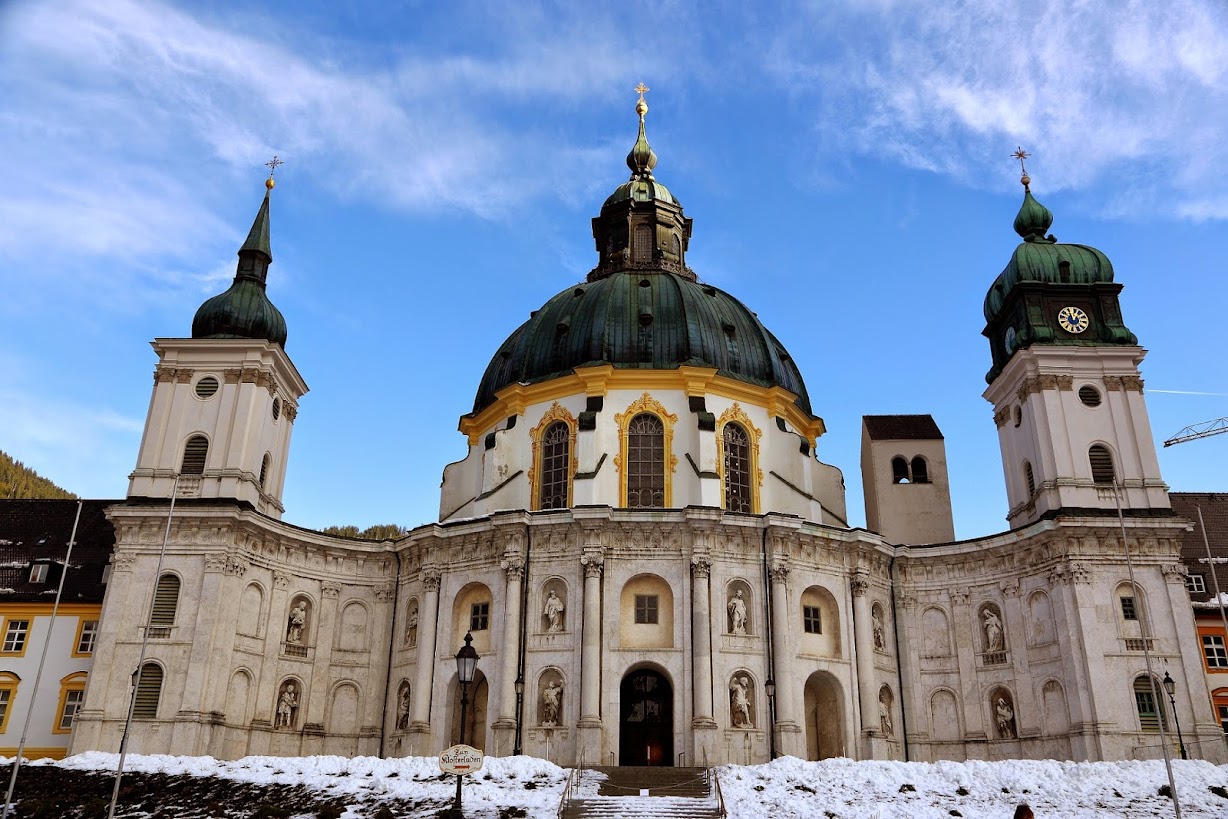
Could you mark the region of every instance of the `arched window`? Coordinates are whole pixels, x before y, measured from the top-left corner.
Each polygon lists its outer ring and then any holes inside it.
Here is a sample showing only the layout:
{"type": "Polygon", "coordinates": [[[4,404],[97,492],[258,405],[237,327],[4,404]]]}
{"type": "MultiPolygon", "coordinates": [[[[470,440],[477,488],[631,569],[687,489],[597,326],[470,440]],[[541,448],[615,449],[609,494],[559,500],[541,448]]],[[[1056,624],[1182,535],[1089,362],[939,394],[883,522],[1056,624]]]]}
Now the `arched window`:
{"type": "Polygon", "coordinates": [[[662,508],[665,504],[665,444],[664,425],[661,419],[651,413],[639,413],[629,422],[627,434],[627,508],[662,508]]]}
{"type": "Polygon", "coordinates": [[[180,580],[176,575],[167,573],[161,576],[158,581],[155,592],[152,610],[150,615],[151,637],[164,637],[169,636],[169,627],[174,625],[176,617],[178,599],[180,588],[180,580]]]}
{"type": "Polygon", "coordinates": [[[538,508],[543,510],[565,508],[569,505],[570,431],[568,424],[562,421],[556,421],[549,426],[542,437],[540,490],[538,508]]]}
{"type": "Polygon", "coordinates": [[[1031,498],[1035,493],[1035,484],[1032,466],[1029,461],[1024,460],[1024,474],[1027,490],[1028,498],[1031,498]]]}
{"type": "Polygon", "coordinates": [[[133,719],[149,720],[156,719],[163,679],[163,670],[157,663],[147,662],[141,668],[133,710],[133,719]]]}
{"type": "Polygon", "coordinates": [[[634,234],[633,251],[632,260],[638,263],[647,263],[652,261],[653,239],[653,227],[644,223],[636,226],[634,234]]]}
{"type": "Polygon", "coordinates": [[[1165,730],[1169,728],[1162,695],[1157,700],[1155,693],[1161,690],[1161,685],[1157,682],[1153,691],[1152,683],[1145,674],[1137,677],[1134,681],[1133,687],[1140,728],[1144,731],[1158,731],[1162,720],[1165,730]]]}
{"type": "Polygon", "coordinates": [[[259,485],[262,490],[266,488],[266,482],[270,460],[270,456],[269,453],[265,453],[262,459],[261,467],[259,477],[259,485]]]}
{"type": "Polygon", "coordinates": [[[185,446],[180,472],[185,475],[201,475],[204,470],[208,449],[208,439],[202,435],[193,435],[188,440],[185,446]]]}
{"type": "Polygon", "coordinates": [[[913,483],[929,483],[927,464],[924,458],[917,456],[911,460],[912,480],[913,483]]]}
{"type": "Polygon", "coordinates": [[[892,469],[893,483],[909,483],[909,469],[907,459],[898,456],[892,459],[892,469]]]}
{"type": "Polygon", "coordinates": [[[1107,447],[1096,443],[1089,448],[1089,459],[1094,483],[1110,485],[1115,484],[1115,471],[1112,456],[1107,447]]]}
{"type": "Polygon", "coordinates": [[[725,508],[733,512],[750,513],[754,512],[753,503],[751,470],[750,441],[746,430],[739,424],[733,422],[725,424],[723,431],[724,476],[725,486],[725,508]]]}

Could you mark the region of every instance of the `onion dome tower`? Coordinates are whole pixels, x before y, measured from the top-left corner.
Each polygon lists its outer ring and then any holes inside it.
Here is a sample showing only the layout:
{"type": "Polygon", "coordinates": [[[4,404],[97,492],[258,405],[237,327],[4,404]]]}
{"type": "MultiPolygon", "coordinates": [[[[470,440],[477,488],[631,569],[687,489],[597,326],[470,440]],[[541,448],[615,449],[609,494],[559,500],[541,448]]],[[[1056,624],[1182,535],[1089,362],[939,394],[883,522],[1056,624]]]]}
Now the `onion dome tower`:
{"type": "Polygon", "coordinates": [[[1024,197],[1013,230],[1023,239],[985,297],[984,312],[993,365],[985,378],[989,384],[984,396],[994,404],[1010,505],[1007,518],[1013,529],[1061,513],[1103,513],[1116,508],[1115,485],[1124,489],[1123,506],[1141,515],[1169,509],[1167,489],[1160,476],[1138,368],[1145,354],[1123,320],[1112,264],[1103,252],[1084,245],[1059,243],[1048,231],[1054,221],[1052,212],[1034,198],[1024,163],[1028,155],[1020,148],[1014,155],[1021,163],[1024,197]]]}
{"type": "Polygon", "coordinates": [[[281,501],[291,436],[299,400],[309,389],[283,349],[287,336],[286,320],[266,295],[267,272],[272,261],[269,221],[270,196],[274,186],[273,171],[282,161],[273,158],[262,204],[240,250],[235,279],[228,290],[207,300],[196,312],[190,339],[158,338],[152,344],[159,357],[149,412],[135,471],[130,475],[129,498],[168,498],[173,491],[183,498],[231,499],[276,518],[284,511],[281,501]]]}
{"type": "Polygon", "coordinates": [[[500,345],[480,380],[472,411],[460,419],[460,429],[470,438],[470,457],[447,468],[441,500],[441,520],[513,508],[544,509],[589,504],[629,507],[721,506],[747,512],[778,510],[820,520],[824,504],[831,520],[844,520],[844,501],[838,471],[831,475],[813,457],[814,443],[824,430],[795,361],[782,344],[738,298],[701,281],[685,262],[693,227],[676,196],[653,175],[658,159],[646,136],[646,87],[638,86],[638,134],[626,160],[631,175],[605,201],[591,225],[599,260],[583,280],[553,296],[500,345]],[[656,474],[647,490],[628,482],[630,423],[645,414],[655,417],[644,424],[664,429],[664,475],[656,474]],[[726,497],[724,428],[736,418],[749,451],[763,452],[764,468],[747,466],[755,478],[742,499],[726,497]],[[543,466],[545,413],[563,424],[553,435],[567,438],[567,465],[543,466]],[[543,494],[545,472],[559,477],[556,487],[543,494]],[[782,455],[779,465],[767,457],[769,438],[782,455]],[[775,488],[760,475],[774,473],[775,488]]]}

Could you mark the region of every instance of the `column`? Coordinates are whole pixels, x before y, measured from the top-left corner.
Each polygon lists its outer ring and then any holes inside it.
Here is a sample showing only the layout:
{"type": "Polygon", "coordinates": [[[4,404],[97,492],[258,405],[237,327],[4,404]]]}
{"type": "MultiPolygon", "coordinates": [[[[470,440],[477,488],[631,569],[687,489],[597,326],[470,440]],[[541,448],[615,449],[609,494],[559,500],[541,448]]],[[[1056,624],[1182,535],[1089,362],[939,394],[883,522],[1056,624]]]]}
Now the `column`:
{"type": "Polygon", "coordinates": [[[864,569],[857,569],[849,583],[853,597],[854,636],[859,699],[861,719],[862,759],[875,758],[872,739],[881,736],[878,714],[878,693],[874,670],[874,654],[868,572],[864,569]]]}
{"type": "Polygon", "coordinates": [[[524,567],[523,562],[517,558],[504,560],[502,565],[506,573],[504,634],[501,646],[499,674],[497,680],[499,695],[498,719],[492,725],[497,755],[506,756],[512,753],[516,723],[516,699],[515,682],[517,675],[524,567]]]}
{"type": "Polygon", "coordinates": [[[437,628],[440,580],[441,576],[438,570],[424,568],[421,573],[421,580],[425,591],[420,613],[420,620],[418,632],[417,661],[414,685],[411,692],[412,714],[410,732],[412,753],[423,755],[443,750],[431,747],[430,736],[430,713],[433,683],[433,674],[436,661],[437,628]]]}
{"type": "Polygon", "coordinates": [[[795,701],[798,687],[793,668],[793,654],[790,625],[791,621],[786,581],[790,569],[781,561],[770,569],[772,589],[773,648],[774,679],[776,686],[775,708],[776,718],[774,729],[777,735],[777,754],[803,757],[806,751],[802,746],[801,730],[796,717],[795,701]]]}
{"type": "MultiPolygon", "coordinates": [[[[601,671],[600,664],[601,613],[601,577],[603,569],[603,559],[599,553],[584,554],[581,560],[585,573],[584,598],[584,613],[581,656],[581,672],[582,678],[580,727],[601,726],[600,704],[601,671]]],[[[588,758],[588,764],[597,764],[593,758],[588,758]]]]}
{"type": "Polygon", "coordinates": [[[711,663],[711,623],[709,582],[711,562],[707,556],[697,555],[691,560],[692,586],[693,686],[694,726],[699,727],[716,726],[713,714],[713,697],[711,663]]]}
{"type": "Polygon", "coordinates": [[[304,684],[310,687],[306,702],[301,701],[298,722],[302,727],[303,737],[302,756],[323,753],[324,720],[327,704],[329,673],[337,617],[341,584],[334,581],[324,581],[321,585],[321,603],[314,627],[309,623],[307,634],[313,635],[314,651],[311,676],[304,684]]]}
{"type": "MultiPolygon", "coordinates": [[[[192,670],[187,678],[173,734],[174,747],[190,754],[203,754],[207,752],[208,728],[204,729],[206,736],[202,736],[203,715],[210,710],[204,701],[205,683],[210,677],[210,657],[229,657],[229,652],[220,655],[215,649],[216,631],[215,624],[221,598],[220,589],[226,560],[225,555],[213,553],[205,556],[203,579],[199,596],[195,599],[196,611],[195,621],[190,635],[191,645],[188,667],[192,670]]],[[[189,600],[181,599],[181,607],[189,600]]]]}

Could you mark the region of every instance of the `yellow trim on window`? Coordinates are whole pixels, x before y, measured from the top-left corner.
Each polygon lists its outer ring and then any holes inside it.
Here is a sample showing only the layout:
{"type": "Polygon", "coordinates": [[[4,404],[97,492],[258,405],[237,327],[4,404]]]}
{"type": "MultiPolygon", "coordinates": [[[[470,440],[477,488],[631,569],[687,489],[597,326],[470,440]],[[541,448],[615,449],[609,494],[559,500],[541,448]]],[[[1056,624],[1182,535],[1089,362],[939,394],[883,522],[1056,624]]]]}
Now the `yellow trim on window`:
{"type": "Polygon", "coordinates": [[[16,705],[18,689],[21,681],[17,675],[11,672],[0,672],[0,691],[9,691],[9,698],[2,717],[0,717],[0,733],[5,733],[7,730],[8,723],[16,705]]]}
{"type": "Polygon", "coordinates": [[[84,692],[88,675],[84,672],[75,672],[62,678],[58,704],[54,716],[51,733],[63,735],[71,734],[72,728],[62,728],[61,725],[67,700],[68,694],[74,691],[84,692]]]}
{"type": "MultiPolygon", "coordinates": [[[[56,760],[64,759],[68,754],[68,747],[39,747],[25,746],[22,750],[22,757],[28,759],[37,759],[46,758],[56,760]]],[[[12,758],[16,755],[17,746],[0,747],[0,756],[12,758]]]]}
{"type": "Polygon", "coordinates": [[[762,433],[752,422],[750,418],[736,401],[732,406],[725,410],[718,419],[716,425],[716,462],[720,476],[720,494],[722,506],[726,505],[726,481],[724,451],[724,427],[732,422],[741,426],[747,433],[750,443],[750,467],[752,498],[752,513],[758,514],[761,507],[760,493],[763,480],[763,473],[759,465],[759,444],[762,433]]]}
{"type": "Polygon", "coordinates": [[[556,401],[543,415],[539,423],[530,432],[532,446],[531,465],[528,476],[531,489],[530,507],[532,511],[540,509],[540,490],[539,479],[542,473],[541,459],[543,455],[541,439],[547,429],[557,420],[565,423],[569,432],[569,448],[570,460],[568,472],[567,496],[565,506],[571,507],[574,475],[578,468],[577,436],[578,430],[578,421],[570,412],[556,401]]]}
{"type": "Polygon", "coordinates": [[[70,656],[73,658],[89,658],[93,656],[97,646],[98,632],[98,628],[100,621],[97,617],[90,618],[86,617],[79,617],[76,632],[71,648],[70,656]],[[93,645],[89,652],[79,652],[85,624],[91,621],[94,625],[93,636],[94,634],[93,645]]]}
{"type": "Polygon", "coordinates": [[[619,476],[619,507],[627,507],[627,477],[622,470],[628,456],[628,430],[630,422],[638,415],[645,413],[654,415],[662,422],[664,433],[663,438],[665,458],[664,471],[664,499],[663,508],[672,508],[672,477],[678,461],[672,450],[673,428],[678,416],[668,412],[664,405],[651,396],[647,391],[640,398],[630,404],[624,413],[615,414],[615,420],[619,430],[619,453],[614,460],[615,469],[619,476]]]}
{"type": "Polygon", "coordinates": [[[0,657],[24,657],[30,643],[35,621],[34,617],[25,614],[17,616],[5,616],[3,625],[0,629],[0,657]],[[4,651],[11,624],[17,622],[23,622],[27,623],[25,636],[20,651],[4,651]]]}

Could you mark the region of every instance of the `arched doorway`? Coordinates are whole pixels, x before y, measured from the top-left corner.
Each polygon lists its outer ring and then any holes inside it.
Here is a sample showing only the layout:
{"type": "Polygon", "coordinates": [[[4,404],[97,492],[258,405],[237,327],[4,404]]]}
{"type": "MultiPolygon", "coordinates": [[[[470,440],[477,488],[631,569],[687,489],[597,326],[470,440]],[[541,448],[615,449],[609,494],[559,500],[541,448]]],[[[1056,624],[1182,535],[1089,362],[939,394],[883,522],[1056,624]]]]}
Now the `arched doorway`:
{"type": "Polygon", "coordinates": [[[805,726],[807,745],[807,759],[818,760],[843,756],[843,736],[839,692],[834,679],[826,672],[814,672],[805,684],[805,726]]]}
{"type": "MultiPolygon", "coordinates": [[[[468,687],[469,702],[466,712],[465,738],[467,744],[480,750],[485,749],[489,687],[486,679],[480,670],[476,670],[473,682],[468,687]]],[[[450,683],[452,711],[450,721],[451,726],[450,743],[460,743],[461,688],[454,675],[450,683]]]]}
{"type": "Polygon", "coordinates": [[[620,688],[620,737],[619,764],[626,766],[673,766],[673,696],[671,684],[663,674],[651,668],[641,668],[630,672],[623,678],[620,688]]]}

